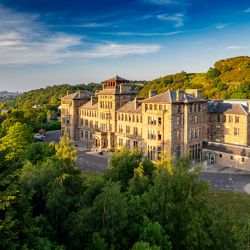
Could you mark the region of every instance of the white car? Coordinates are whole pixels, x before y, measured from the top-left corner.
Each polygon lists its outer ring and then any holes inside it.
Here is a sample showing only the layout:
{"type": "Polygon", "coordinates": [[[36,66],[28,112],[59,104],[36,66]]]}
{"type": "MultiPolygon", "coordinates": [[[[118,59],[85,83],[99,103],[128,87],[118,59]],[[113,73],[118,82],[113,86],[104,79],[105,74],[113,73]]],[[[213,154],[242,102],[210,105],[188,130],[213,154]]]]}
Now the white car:
{"type": "Polygon", "coordinates": [[[36,134],[34,137],[35,141],[43,141],[44,135],[36,134]]]}

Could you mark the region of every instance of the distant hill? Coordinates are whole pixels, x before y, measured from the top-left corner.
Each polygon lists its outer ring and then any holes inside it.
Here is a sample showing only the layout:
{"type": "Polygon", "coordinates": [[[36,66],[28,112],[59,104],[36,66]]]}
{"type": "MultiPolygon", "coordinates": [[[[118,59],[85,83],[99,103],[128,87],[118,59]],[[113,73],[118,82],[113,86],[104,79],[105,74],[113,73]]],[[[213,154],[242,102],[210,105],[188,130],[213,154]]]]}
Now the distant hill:
{"type": "Polygon", "coordinates": [[[250,99],[250,57],[244,56],[217,61],[214,66],[209,69],[207,73],[189,73],[183,72],[172,75],[168,75],[148,82],[142,89],[139,94],[141,96],[148,97],[148,93],[150,89],[156,89],[160,93],[167,91],[169,89],[179,89],[198,88],[202,90],[204,97],[214,99],[222,98],[225,99],[238,99],[250,99]]]}
{"type": "Polygon", "coordinates": [[[22,93],[17,99],[12,102],[8,104],[13,107],[17,107],[20,109],[26,109],[31,107],[34,105],[40,105],[40,106],[44,105],[48,107],[55,108],[57,108],[60,104],[59,98],[66,95],[68,90],[74,92],[78,90],[86,90],[94,92],[99,89],[101,89],[101,85],[97,83],[90,83],[86,85],[82,84],[76,85],[72,85],[66,84],[50,86],[45,88],[42,88],[33,90],[22,93]]]}

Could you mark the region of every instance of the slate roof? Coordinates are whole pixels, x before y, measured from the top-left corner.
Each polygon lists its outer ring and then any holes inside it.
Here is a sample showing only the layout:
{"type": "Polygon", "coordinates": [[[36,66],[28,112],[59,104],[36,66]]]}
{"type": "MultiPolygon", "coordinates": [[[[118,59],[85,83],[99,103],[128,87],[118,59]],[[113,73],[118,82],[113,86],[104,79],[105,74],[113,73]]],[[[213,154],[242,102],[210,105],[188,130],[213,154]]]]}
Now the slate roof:
{"type": "Polygon", "coordinates": [[[105,82],[112,81],[123,82],[126,83],[124,82],[129,82],[129,80],[123,78],[117,75],[116,76],[112,78],[105,81],[105,82]]]}
{"type": "Polygon", "coordinates": [[[138,94],[134,91],[128,90],[125,92],[125,91],[121,93],[120,94],[120,90],[118,89],[113,88],[111,89],[105,89],[96,93],[96,95],[122,95],[124,94],[135,95],[138,94]]]}
{"type": "MultiPolygon", "coordinates": [[[[168,90],[168,91],[163,93],[146,99],[141,102],[145,103],[172,103],[179,102],[177,99],[176,91],[174,90],[168,90]]],[[[184,98],[183,102],[185,103],[196,102],[204,102],[208,101],[206,99],[198,98],[190,94],[184,93],[184,98]]]]}
{"type": "Polygon", "coordinates": [[[142,113],[141,101],[139,101],[138,105],[140,105],[136,110],[135,105],[135,100],[133,101],[131,101],[127,103],[118,109],[117,112],[125,113],[129,113],[140,114],[142,113]]]}
{"type": "Polygon", "coordinates": [[[91,92],[87,91],[85,92],[76,92],[68,95],[61,98],[60,99],[76,100],[89,98],[92,94],[91,92]]]}
{"type": "Polygon", "coordinates": [[[236,145],[224,144],[209,142],[208,143],[204,142],[203,147],[203,149],[205,149],[213,151],[221,152],[225,153],[238,155],[250,157],[250,148],[248,147],[244,147],[236,145]]]}
{"type": "Polygon", "coordinates": [[[240,104],[235,104],[219,102],[209,102],[208,105],[208,111],[211,113],[219,113],[230,114],[247,115],[248,113],[248,108],[240,104]]]}
{"type": "Polygon", "coordinates": [[[87,102],[81,106],[80,105],[80,109],[83,109],[96,110],[98,109],[98,103],[96,103],[92,105],[92,101],[91,100],[87,102]]]}

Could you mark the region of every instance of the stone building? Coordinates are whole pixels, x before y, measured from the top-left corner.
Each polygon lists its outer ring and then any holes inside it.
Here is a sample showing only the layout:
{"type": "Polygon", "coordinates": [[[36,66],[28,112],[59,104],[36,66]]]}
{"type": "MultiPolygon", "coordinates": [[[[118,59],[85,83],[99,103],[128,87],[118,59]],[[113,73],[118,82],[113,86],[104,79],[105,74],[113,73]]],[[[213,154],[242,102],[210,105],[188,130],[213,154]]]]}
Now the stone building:
{"type": "Polygon", "coordinates": [[[209,118],[208,123],[208,142],[204,146],[204,158],[207,159],[208,165],[214,165],[234,167],[244,169],[250,169],[250,112],[249,114],[250,106],[250,100],[226,100],[222,101],[218,100],[209,102],[208,103],[209,118]]]}
{"type": "Polygon", "coordinates": [[[91,93],[84,91],[83,92],[79,91],[80,92],[72,93],[70,94],[68,91],[67,96],[61,98],[61,127],[62,135],[65,133],[72,139],[74,140],[78,138],[78,134],[79,114],[79,107],[91,99],[91,93]]]}
{"type": "Polygon", "coordinates": [[[195,89],[189,90],[170,90],[158,95],[153,89],[149,93],[149,97],[145,99],[137,97],[128,80],[117,76],[103,82],[103,89],[92,96],[88,93],[74,93],[62,98],[62,133],[66,132],[72,139],[79,139],[85,142],[87,147],[98,151],[119,149],[124,146],[130,149],[137,147],[141,148],[146,156],[153,160],[159,159],[164,151],[171,155],[177,157],[188,155],[193,162],[207,161],[207,164],[223,165],[250,168],[250,130],[249,101],[209,101],[201,97],[201,92],[195,89]]]}

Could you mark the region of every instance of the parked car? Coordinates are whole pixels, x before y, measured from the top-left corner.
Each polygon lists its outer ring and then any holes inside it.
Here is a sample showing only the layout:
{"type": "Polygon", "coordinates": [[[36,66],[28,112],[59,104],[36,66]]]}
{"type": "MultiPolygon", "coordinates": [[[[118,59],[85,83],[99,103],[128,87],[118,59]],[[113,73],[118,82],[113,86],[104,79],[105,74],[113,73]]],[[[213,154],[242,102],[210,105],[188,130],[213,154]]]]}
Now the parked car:
{"type": "Polygon", "coordinates": [[[43,141],[44,135],[36,134],[34,137],[35,141],[43,141]]]}

